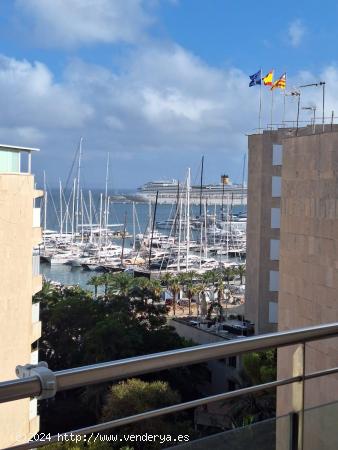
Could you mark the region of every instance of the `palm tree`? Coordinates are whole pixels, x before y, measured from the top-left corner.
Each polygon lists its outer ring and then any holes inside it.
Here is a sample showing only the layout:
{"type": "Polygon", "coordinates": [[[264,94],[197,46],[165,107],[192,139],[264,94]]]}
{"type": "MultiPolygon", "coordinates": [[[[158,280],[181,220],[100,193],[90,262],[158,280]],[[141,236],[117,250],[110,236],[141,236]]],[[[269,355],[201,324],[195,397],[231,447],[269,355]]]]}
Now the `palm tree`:
{"type": "Polygon", "coordinates": [[[155,301],[160,301],[162,290],[162,286],[160,281],[158,280],[151,279],[149,280],[149,284],[148,286],[151,292],[152,302],[153,304],[154,302],[155,301]]]}
{"type": "Polygon", "coordinates": [[[228,285],[229,286],[230,281],[234,278],[235,274],[235,272],[233,268],[231,267],[226,267],[223,272],[228,285]]]}
{"type": "Polygon", "coordinates": [[[122,272],[118,273],[112,274],[109,285],[109,291],[122,297],[128,298],[135,284],[134,278],[130,275],[122,272]]]}
{"type": "Polygon", "coordinates": [[[108,291],[108,288],[112,281],[113,274],[109,273],[104,273],[99,277],[101,281],[101,284],[104,285],[104,295],[107,300],[108,291]]]}
{"type": "Polygon", "coordinates": [[[195,287],[195,293],[197,294],[198,298],[197,313],[197,317],[200,313],[201,298],[201,294],[204,295],[205,295],[206,287],[207,287],[206,283],[202,280],[202,281],[198,283],[195,287]]]}
{"type": "Polygon", "coordinates": [[[242,286],[243,282],[243,277],[244,277],[246,272],[246,268],[245,264],[243,264],[239,265],[236,269],[236,274],[240,276],[240,283],[242,286]]]}
{"type": "Polygon", "coordinates": [[[177,294],[180,292],[181,288],[178,277],[172,277],[168,286],[168,288],[172,296],[173,315],[175,316],[176,314],[176,306],[177,294]]]}
{"type": "Polygon", "coordinates": [[[191,303],[192,299],[196,292],[196,288],[194,284],[193,283],[189,281],[186,285],[186,295],[188,299],[189,313],[188,311],[189,317],[191,314],[191,303]]]}
{"type": "Polygon", "coordinates": [[[93,276],[88,280],[87,285],[92,285],[94,288],[94,297],[96,300],[97,296],[97,293],[98,287],[102,285],[102,280],[101,276],[93,276]]]}

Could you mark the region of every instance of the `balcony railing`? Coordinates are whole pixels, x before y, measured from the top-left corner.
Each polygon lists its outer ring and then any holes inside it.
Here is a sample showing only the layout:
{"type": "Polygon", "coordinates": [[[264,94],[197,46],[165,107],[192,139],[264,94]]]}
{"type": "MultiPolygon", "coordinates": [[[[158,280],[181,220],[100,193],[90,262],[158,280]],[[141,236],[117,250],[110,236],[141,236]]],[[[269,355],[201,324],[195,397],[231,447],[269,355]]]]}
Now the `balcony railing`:
{"type": "MultiPolygon", "coordinates": [[[[297,375],[258,385],[243,388],[233,391],[214,395],[182,403],[95,425],[72,431],[73,435],[87,435],[91,433],[97,433],[149,419],[194,408],[214,402],[227,400],[250,394],[296,383],[304,387],[300,391],[303,395],[300,408],[287,419],[290,432],[287,438],[291,442],[287,449],[307,449],[303,446],[305,437],[304,430],[304,418],[306,412],[304,406],[304,390],[305,382],[320,377],[338,373],[338,367],[307,373],[305,369],[305,363],[306,343],[331,338],[338,336],[338,323],[329,324],[263,335],[232,341],[215,343],[114,361],[54,372],[44,368],[37,369],[36,375],[27,368],[23,378],[0,383],[0,403],[31,397],[49,398],[57,392],[84,386],[132,377],[138,375],[214,360],[222,359],[250,352],[290,346],[297,344],[301,345],[303,352],[301,371],[297,375]]],[[[43,440],[37,440],[16,446],[10,449],[25,449],[41,447],[54,442],[60,442],[63,436],[67,437],[70,432],[54,436],[47,442],[43,440]]],[[[254,448],[249,439],[244,447],[249,450],[254,448]]],[[[189,448],[195,448],[192,441],[189,448]]],[[[23,370],[17,369],[17,373],[23,370]]],[[[196,448],[200,448],[196,442],[196,448]]]]}

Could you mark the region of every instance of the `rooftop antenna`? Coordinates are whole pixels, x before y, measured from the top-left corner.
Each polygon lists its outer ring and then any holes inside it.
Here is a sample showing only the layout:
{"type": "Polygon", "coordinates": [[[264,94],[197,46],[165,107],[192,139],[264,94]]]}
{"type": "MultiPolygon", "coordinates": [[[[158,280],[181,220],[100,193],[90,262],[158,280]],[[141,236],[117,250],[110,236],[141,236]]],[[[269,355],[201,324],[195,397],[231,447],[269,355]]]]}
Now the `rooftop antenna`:
{"type": "Polygon", "coordinates": [[[322,130],[324,133],[325,125],[325,88],[326,82],[324,81],[319,81],[321,82],[307,84],[299,86],[299,88],[312,87],[322,87],[322,130]]]}
{"type": "Polygon", "coordinates": [[[313,112],[312,127],[312,131],[314,135],[315,133],[315,128],[316,112],[316,106],[310,106],[306,107],[302,107],[302,110],[309,110],[313,112]]]}

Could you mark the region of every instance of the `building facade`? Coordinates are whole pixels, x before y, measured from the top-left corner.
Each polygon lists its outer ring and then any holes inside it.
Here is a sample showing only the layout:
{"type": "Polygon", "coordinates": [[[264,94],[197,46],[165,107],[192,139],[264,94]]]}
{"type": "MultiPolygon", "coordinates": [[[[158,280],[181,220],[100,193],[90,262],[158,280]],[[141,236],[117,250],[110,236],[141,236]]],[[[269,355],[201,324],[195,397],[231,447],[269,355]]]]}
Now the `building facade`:
{"type": "MultiPolygon", "coordinates": [[[[255,323],[257,333],[289,330],[309,326],[338,322],[338,128],[334,126],[315,130],[311,127],[300,129],[269,131],[249,137],[248,200],[246,296],[246,317],[255,323]]],[[[300,383],[278,388],[277,399],[277,418],[286,415],[293,411],[300,411],[303,407],[307,410],[303,422],[303,431],[307,449],[326,448],[319,439],[329,419],[327,415],[311,408],[331,403],[338,400],[338,375],[332,375],[306,381],[304,390],[300,383]]],[[[307,373],[336,367],[338,359],[338,339],[332,339],[305,344],[305,357],[303,345],[278,349],[278,380],[302,374],[304,360],[307,373]]],[[[278,426],[278,450],[286,448],[281,443],[286,430],[278,426]]],[[[331,415],[330,420],[338,420],[337,415],[331,415]]]]}
{"type": "Polygon", "coordinates": [[[261,134],[249,135],[248,170],[248,192],[247,245],[246,284],[246,296],[245,315],[247,319],[255,323],[255,329],[257,334],[277,331],[279,272],[280,215],[282,148],[281,144],[284,136],[290,132],[284,129],[275,131],[265,131],[261,134]]]}
{"type": "MultiPolygon", "coordinates": [[[[34,178],[31,172],[31,155],[36,149],[16,147],[0,145],[0,247],[1,251],[0,266],[0,305],[1,309],[0,320],[1,337],[0,342],[0,381],[11,379],[15,378],[15,369],[17,365],[21,365],[38,362],[37,340],[41,337],[41,323],[39,319],[39,304],[32,304],[32,296],[42,288],[42,278],[39,272],[39,256],[34,250],[41,241],[40,214],[40,209],[35,207],[36,199],[44,194],[34,188],[34,178]]],[[[37,401],[25,399],[0,405],[0,448],[24,442],[39,431],[39,418],[37,414],[37,401]]]]}
{"type": "MultiPolygon", "coordinates": [[[[329,323],[338,321],[338,131],[328,129],[325,132],[285,139],[283,145],[282,192],[281,213],[280,264],[279,309],[279,322],[278,327],[280,331],[314,325],[329,323]]],[[[322,369],[336,367],[338,360],[338,338],[306,344],[306,372],[314,372],[322,369]]],[[[331,375],[306,382],[305,395],[305,407],[308,408],[338,400],[338,375],[331,375]]],[[[278,376],[282,378],[288,376],[296,371],[298,349],[279,349],[278,362],[278,376]],[[286,362],[290,356],[294,362],[294,368],[286,362]]],[[[287,412],[294,401],[292,389],[282,388],[280,392],[278,404],[279,414],[287,412]]]]}

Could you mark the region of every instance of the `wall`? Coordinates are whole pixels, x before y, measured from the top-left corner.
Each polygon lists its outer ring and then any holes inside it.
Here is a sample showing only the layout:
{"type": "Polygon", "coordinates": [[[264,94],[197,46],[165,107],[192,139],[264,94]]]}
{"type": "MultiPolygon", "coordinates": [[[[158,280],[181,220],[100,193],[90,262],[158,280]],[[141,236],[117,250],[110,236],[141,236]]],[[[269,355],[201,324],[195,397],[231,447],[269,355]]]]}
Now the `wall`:
{"type": "Polygon", "coordinates": [[[281,173],[281,165],[273,165],[273,144],[281,144],[283,136],[287,130],[266,131],[262,134],[250,135],[248,143],[249,150],[248,165],[248,201],[247,242],[246,281],[246,292],[245,317],[255,323],[255,329],[257,334],[272,332],[277,330],[276,320],[272,320],[272,310],[278,300],[278,291],[270,291],[270,271],[278,271],[279,264],[278,259],[271,260],[270,255],[270,239],[279,240],[279,228],[271,228],[271,210],[280,207],[280,197],[273,197],[272,183],[273,177],[279,177],[281,173]]]}
{"type": "MultiPolygon", "coordinates": [[[[282,178],[280,261],[279,322],[279,330],[284,330],[338,321],[338,137],[338,132],[328,133],[284,139],[284,153],[282,178]]],[[[338,356],[338,338],[306,344],[306,371],[310,372],[337,366],[338,356]]],[[[305,408],[338,400],[338,376],[330,376],[307,382],[305,390],[305,408]]],[[[283,378],[299,371],[302,355],[298,347],[298,358],[296,348],[279,349],[278,358],[278,377],[283,378]]],[[[300,407],[301,393],[296,385],[292,387],[286,387],[278,389],[278,415],[286,413],[292,409],[300,407]]],[[[317,432],[305,424],[307,432],[313,431],[310,449],[323,448],[323,442],[318,441],[321,429],[328,418],[318,415],[317,421],[317,432]]]]}
{"type": "MultiPolygon", "coordinates": [[[[33,211],[34,181],[33,176],[24,174],[0,174],[0,305],[1,310],[0,319],[1,338],[0,343],[0,381],[15,379],[15,367],[19,364],[25,364],[31,361],[32,328],[32,285],[33,211]]],[[[25,440],[38,431],[38,416],[33,417],[29,421],[30,400],[26,399],[0,405],[0,447],[8,446],[25,440]]]]}

